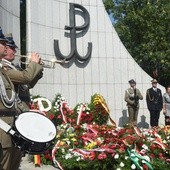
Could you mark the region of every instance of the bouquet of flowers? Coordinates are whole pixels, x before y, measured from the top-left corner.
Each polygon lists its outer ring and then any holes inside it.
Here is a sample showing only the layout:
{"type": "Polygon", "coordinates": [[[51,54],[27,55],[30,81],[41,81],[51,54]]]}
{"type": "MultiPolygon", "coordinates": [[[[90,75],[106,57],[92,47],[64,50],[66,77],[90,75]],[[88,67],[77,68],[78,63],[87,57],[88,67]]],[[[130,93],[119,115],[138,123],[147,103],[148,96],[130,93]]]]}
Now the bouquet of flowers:
{"type": "Polygon", "coordinates": [[[108,169],[119,170],[128,170],[132,169],[137,170],[162,170],[160,169],[168,170],[170,161],[170,127],[166,126],[149,129],[139,129],[136,127],[127,126],[123,128],[118,128],[112,119],[112,125],[107,124],[108,120],[110,117],[108,108],[103,96],[96,94],[92,96],[90,104],[84,103],[77,104],[75,108],[71,109],[65,98],[58,94],[52,104],[52,109],[46,114],[55,122],[57,130],[56,142],[54,145],[53,149],[41,155],[41,163],[46,164],[52,164],[62,170],[83,170],[87,169],[96,170],[104,170],[108,169]]]}

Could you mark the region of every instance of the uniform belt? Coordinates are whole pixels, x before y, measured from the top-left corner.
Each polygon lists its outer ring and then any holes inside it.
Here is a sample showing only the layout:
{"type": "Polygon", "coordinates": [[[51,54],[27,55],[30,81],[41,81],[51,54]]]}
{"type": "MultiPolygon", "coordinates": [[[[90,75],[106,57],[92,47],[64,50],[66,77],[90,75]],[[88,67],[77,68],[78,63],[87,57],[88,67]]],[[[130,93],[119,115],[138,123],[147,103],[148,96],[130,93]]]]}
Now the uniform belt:
{"type": "Polygon", "coordinates": [[[0,110],[0,117],[11,117],[16,115],[16,111],[14,110],[0,110]]]}

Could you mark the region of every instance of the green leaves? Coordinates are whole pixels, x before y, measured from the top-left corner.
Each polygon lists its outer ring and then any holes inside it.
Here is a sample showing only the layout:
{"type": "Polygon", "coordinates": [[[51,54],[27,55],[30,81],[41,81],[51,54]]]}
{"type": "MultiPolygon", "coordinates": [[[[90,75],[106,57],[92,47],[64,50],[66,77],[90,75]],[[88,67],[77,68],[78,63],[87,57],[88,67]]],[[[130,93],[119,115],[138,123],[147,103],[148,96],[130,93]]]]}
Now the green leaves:
{"type": "Polygon", "coordinates": [[[170,0],[105,0],[104,3],[106,9],[113,18],[114,22],[113,23],[116,30],[121,40],[129,52],[132,56],[143,69],[149,74],[153,77],[153,71],[158,70],[158,78],[161,84],[165,86],[170,82],[170,74],[168,74],[170,67],[170,13],[169,15],[170,7],[170,0]],[[113,2],[113,5],[107,5],[113,2]]]}

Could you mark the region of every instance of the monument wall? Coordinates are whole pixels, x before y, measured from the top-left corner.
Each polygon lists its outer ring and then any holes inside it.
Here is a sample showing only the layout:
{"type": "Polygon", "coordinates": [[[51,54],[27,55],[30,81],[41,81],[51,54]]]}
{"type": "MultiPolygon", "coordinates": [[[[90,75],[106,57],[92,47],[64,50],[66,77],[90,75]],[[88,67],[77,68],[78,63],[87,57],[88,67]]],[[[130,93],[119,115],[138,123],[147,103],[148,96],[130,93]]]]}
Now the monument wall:
{"type": "MultiPolygon", "coordinates": [[[[51,59],[56,58],[60,60],[64,57],[68,62],[64,65],[56,64],[54,69],[50,69],[44,68],[44,73],[43,77],[31,91],[32,95],[40,95],[52,100],[55,98],[56,94],[60,93],[65,97],[72,108],[78,103],[86,102],[89,103],[92,95],[96,93],[100,94],[105,98],[109,108],[111,117],[116,121],[117,125],[122,126],[127,118],[128,117],[126,104],[124,100],[125,91],[129,86],[128,81],[133,78],[137,82],[137,86],[143,94],[144,100],[140,102],[140,107],[138,119],[138,122],[148,126],[149,122],[149,113],[147,109],[145,97],[147,89],[151,87],[151,77],[144,72],[129,53],[122,43],[112,24],[101,0],[27,0],[27,17],[26,21],[27,31],[27,53],[37,52],[45,59],[51,59]]],[[[0,8],[1,12],[1,25],[4,31],[16,33],[13,35],[18,45],[20,44],[19,39],[19,14],[17,10],[19,1],[12,1],[14,6],[10,7],[9,0],[5,3],[1,0],[1,4],[0,8]],[[12,28],[8,23],[12,20],[13,22],[12,28]],[[11,10],[16,11],[16,13],[11,12],[11,10]],[[7,15],[7,21],[4,20],[7,15]]],[[[161,113],[160,124],[164,124],[164,117],[161,113]]],[[[164,88],[159,85],[157,87],[161,88],[163,93],[165,92],[164,88]]]]}
{"type": "Polygon", "coordinates": [[[4,34],[12,33],[16,43],[19,48],[18,50],[20,51],[20,1],[18,0],[0,0],[0,25],[2,29],[4,34]]]}

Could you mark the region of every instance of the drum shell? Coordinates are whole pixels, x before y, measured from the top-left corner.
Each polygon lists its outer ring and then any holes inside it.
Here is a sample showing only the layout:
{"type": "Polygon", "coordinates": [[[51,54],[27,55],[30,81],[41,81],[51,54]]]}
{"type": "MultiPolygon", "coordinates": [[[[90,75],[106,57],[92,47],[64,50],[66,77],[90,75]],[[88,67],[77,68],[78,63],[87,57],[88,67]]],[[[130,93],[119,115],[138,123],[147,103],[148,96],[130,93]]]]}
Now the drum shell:
{"type": "MultiPolygon", "coordinates": [[[[18,117],[14,123],[13,127],[12,128],[15,132],[15,133],[12,137],[12,141],[15,146],[16,147],[22,151],[31,154],[39,154],[43,153],[47,150],[51,149],[53,146],[55,142],[56,136],[56,129],[53,123],[53,122],[43,115],[33,112],[25,112],[18,116],[18,117]],[[23,128],[23,129],[31,123],[30,119],[34,119],[32,120],[33,122],[35,118],[36,119],[37,119],[35,123],[34,121],[35,126],[31,126],[32,129],[39,129],[39,131],[44,131],[40,128],[42,127],[37,126],[35,125],[37,124],[39,123],[40,126],[41,122],[42,121],[44,121],[41,126],[44,126],[45,125],[49,127],[52,127],[52,130],[47,128],[49,131],[45,132],[48,134],[52,133],[52,135],[48,138],[44,140],[41,140],[30,138],[23,134],[21,129],[23,128]],[[29,123],[25,124],[25,122],[23,123],[20,121],[27,119],[28,117],[29,123]],[[18,127],[17,124],[20,123],[23,125],[20,127],[18,127]],[[33,117],[33,118],[31,117],[32,115],[33,117]],[[40,122],[37,122],[39,120],[40,122]],[[55,128],[55,132],[54,130],[55,128]]],[[[32,136],[37,136],[36,134],[32,136]]],[[[29,128],[28,126],[28,129],[25,130],[28,130],[29,128]]],[[[25,134],[27,134],[26,132],[25,134]]]]}
{"type": "Polygon", "coordinates": [[[23,152],[25,152],[29,154],[42,154],[47,150],[51,149],[53,146],[55,142],[55,137],[52,141],[46,142],[38,142],[32,141],[28,139],[27,139],[23,136],[17,132],[16,133],[13,137],[12,135],[12,141],[15,147],[22,151],[23,152]]]}

